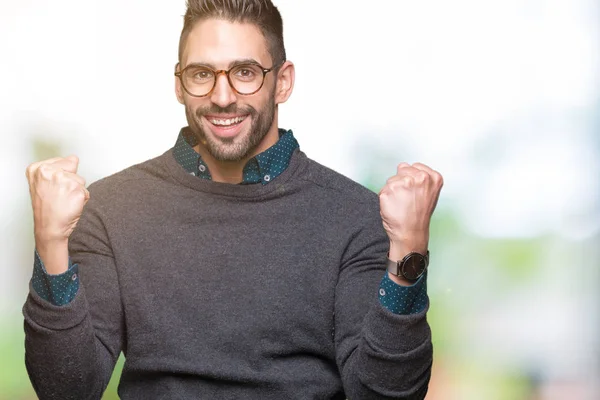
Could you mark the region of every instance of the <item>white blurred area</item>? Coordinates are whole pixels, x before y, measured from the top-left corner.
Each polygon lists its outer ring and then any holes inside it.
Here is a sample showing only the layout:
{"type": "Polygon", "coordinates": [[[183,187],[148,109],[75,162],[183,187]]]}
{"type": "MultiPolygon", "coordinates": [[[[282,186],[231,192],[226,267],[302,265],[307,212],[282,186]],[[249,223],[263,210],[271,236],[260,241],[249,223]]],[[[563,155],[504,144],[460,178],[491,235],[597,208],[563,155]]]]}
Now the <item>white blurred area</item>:
{"type": "MultiPolygon", "coordinates": [[[[430,1],[274,0],[283,15],[287,56],[296,66],[296,85],[291,100],[280,107],[280,127],[293,129],[303,151],[316,160],[358,181],[365,176],[364,151],[385,151],[398,159],[388,164],[387,175],[394,175],[396,163],[421,161],[440,171],[446,179],[439,208],[454,210],[466,232],[485,240],[550,237],[543,268],[529,286],[518,285],[491,297],[488,287],[498,278],[492,270],[470,262],[468,248],[444,253],[448,256],[461,255],[462,268],[444,272],[444,260],[437,261],[438,279],[432,273],[432,290],[444,290],[444,299],[452,299],[463,311],[455,326],[462,343],[460,361],[489,368],[491,374],[532,363],[543,382],[535,399],[600,399],[598,292],[598,250],[590,244],[600,237],[600,59],[600,6],[593,0],[484,0],[430,1]]],[[[81,158],[80,173],[91,182],[166,151],[174,144],[179,128],[185,125],[184,111],[173,94],[173,73],[185,5],[183,0],[164,2],[141,1],[0,0],[0,178],[5,188],[0,209],[0,314],[19,315],[31,266],[22,264],[23,250],[15,242],[26,236],[31,217],[25,169],[33,160],[31,142],[34,136],[59,141],[65,156],[74,152],[81,158]]],[[[463,382],[453,374],[452,358],[446,358],[428,399],[511,399],[501,394],[491,398],[485,382],[463,382]]]]}

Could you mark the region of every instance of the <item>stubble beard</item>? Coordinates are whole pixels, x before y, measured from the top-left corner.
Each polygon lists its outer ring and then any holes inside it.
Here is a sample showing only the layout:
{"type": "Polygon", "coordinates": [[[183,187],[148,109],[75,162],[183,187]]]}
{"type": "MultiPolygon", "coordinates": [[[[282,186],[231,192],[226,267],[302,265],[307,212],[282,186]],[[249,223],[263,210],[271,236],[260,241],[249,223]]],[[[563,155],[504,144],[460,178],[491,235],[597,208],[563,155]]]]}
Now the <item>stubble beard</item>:
{"type": "Polygon", "coordinates": [[[199,143],[203,146],[214,159],[221,162],[238,162],[243,160],[256,149],[268,133],[273,123],[276,105],[275,106],[274,93],[267,101],[266,105],[259,111],[250,106],[242,107],[232,104],[224,108],[214,104],[208,107],[199,108],[194,111],[187,104],[185,105],[186,115],[189,127],[194,134],[199,143]],[[232,138],[216,138],[207,134],[203,125],[201,117],[206,115],[225,114],[223,113],[248,114],[252,121],[249,132],[237,136],[232,138]]]}

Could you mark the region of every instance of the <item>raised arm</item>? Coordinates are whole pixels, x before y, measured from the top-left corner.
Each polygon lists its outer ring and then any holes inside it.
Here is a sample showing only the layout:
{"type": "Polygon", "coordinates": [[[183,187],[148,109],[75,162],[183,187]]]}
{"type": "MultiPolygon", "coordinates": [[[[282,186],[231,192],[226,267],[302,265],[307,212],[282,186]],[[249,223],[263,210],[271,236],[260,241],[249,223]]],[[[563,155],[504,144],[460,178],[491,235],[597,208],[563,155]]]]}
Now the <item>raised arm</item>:
{"type": "Polygon", "coordinates": [[[85,188],[85,181],[77,175],[77,157],[51,159],[30,165],[27,170],[34,217],[34,231],[36,243],[36,261],[41,267],[30,283],[30,292],[23,308],[25,336],[25,361],[31,382],[40,399],[100,399],[107,385],[123,345],[123,317],[116,269],[106,230],[102,222],[101,202],[85,188]],[[48,298],[50,292],[38,293],[43,285],[35,289],[33,283],[34,279],[48,279],[69,274],[69,279],[80,281],[70,300],[61,305],[48,298]]]}

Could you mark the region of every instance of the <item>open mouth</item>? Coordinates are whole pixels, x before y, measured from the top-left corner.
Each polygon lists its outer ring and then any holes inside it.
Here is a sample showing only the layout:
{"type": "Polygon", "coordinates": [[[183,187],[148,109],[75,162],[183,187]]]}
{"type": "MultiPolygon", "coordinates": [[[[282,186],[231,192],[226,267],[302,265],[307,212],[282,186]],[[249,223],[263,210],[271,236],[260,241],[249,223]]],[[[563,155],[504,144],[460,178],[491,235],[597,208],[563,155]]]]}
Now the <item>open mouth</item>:
{"type": "Polygon", "coordinates": [[[232,127],[241,123],[246,119],[248,115],[243,115],[245,116],[239,116],[231,118],[219,118],[210,116],[205,118],[214,125],[216,126],[223,127],[232,127]]]}
{"type": "Polygon", "coordinates": [[[239,115],[223,116],[209,115],[204,117],[209,124],[212,132],[219,137],[233,137],[240,133],[242,125],[246,120],[249,116],[249,114],[245,115],[239,115]]]}

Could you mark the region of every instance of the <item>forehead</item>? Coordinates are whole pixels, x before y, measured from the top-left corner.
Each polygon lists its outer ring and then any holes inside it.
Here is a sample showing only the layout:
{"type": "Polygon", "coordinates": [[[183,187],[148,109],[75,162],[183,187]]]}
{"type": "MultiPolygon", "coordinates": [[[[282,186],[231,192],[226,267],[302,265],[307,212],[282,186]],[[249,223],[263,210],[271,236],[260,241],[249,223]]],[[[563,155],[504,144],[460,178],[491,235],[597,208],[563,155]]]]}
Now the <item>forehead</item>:
{"type": "Polygon", "coordinates": [[[247,23],[232,22],[218,19],[207,19],[197,23],[190,32],[186,42],[182,58],[183,67],[191,63],[204,63],[211,64],[219,68],[227,68],[231,62],[243,59],[253,59],[266,67],[270,67],[271,59],[267,45],[266,39],[256,25],[247,23]]]}

